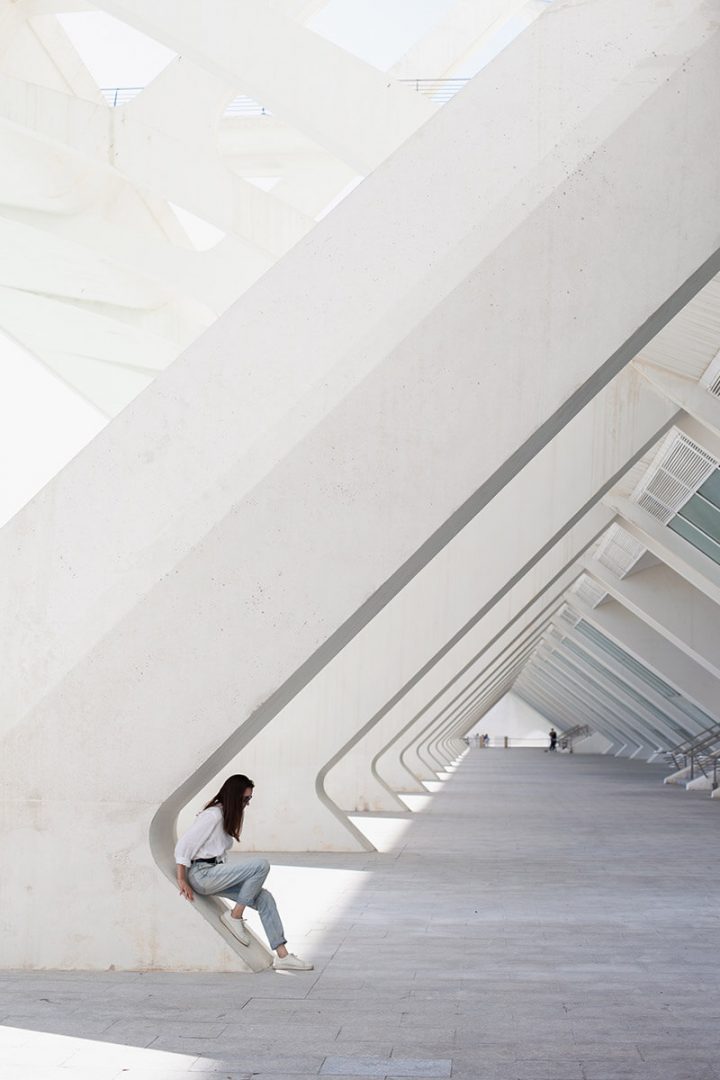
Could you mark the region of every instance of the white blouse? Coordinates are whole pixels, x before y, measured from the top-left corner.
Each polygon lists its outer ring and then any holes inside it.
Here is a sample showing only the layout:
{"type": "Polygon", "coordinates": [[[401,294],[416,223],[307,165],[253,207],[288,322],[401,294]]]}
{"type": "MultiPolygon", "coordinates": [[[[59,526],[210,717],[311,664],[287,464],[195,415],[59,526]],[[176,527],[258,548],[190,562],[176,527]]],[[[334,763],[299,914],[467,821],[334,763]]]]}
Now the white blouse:
{"type": "Polygon", "coordinates": [[[225,853],[233,844],[233,838],[224,831],[222,807],[213,806],[198,813],[193,824],[179,839],[175,848],[175,863],[189,867],[194,860],[205,858],[220,858],[224,861],[225,853]]]}

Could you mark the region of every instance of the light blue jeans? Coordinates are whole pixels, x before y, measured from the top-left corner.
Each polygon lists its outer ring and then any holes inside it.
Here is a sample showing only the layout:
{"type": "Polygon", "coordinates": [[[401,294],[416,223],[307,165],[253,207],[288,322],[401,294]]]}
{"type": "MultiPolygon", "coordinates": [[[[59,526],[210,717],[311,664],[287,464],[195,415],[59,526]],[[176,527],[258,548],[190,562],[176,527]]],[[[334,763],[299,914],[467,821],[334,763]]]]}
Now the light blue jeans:
{"type": "Polygon", "coordinates": [[[262,887],[270,869],[270,863],[264,859],[246,859],[213,864],[200,862],[193,863],[187,873],[187,879],[194,891],[202,895],[219,895],[258,911],[268,942],[273,950],[286,943],[283,927],[272,894],[262,887]]]}

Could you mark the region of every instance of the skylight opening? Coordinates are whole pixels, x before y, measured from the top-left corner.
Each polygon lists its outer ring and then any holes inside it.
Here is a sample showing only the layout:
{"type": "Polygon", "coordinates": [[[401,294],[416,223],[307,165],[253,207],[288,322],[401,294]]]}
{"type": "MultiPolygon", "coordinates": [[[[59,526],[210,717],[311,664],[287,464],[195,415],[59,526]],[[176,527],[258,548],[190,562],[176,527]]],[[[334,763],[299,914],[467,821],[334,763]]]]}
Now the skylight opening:
{"type": "Polygon", "coordinates": [[[316,221],[320,221],[326,216],[338,205],[363,181],[364,177],[359,175],[351,180],[316,216],[316,221]]]}
{"type": "MultiPolygon", "coordinates": [[[[124,22],[102,12],[75,12],[56,15],[58,20],[98,87],[104,91],[115,89],[131,89],[137,92],[155,79],[178,54],[124,22]]],[[[114,104],[124,104],[123,100],[114,104]]]]}
{"type": "Polygon", "coordinates": [[[271,192],[280,181],[281,177],[279,176],[245,176],[243,179],[252,184],[261,190],[267,192],[271,192]]]}
{"type": "Polygon", "coordinates": [[[240,94],[231,100],[227,105],[223,115],[227,118],[253,118],[269,116],[273,114],[264,105],[248,95],[240,94]]]}
{"type": "MultiPolygon", "coordinates": [[[[455,4],[457,0],[365,0],[361,5],[355,0],[330,0],[307,24],[309,28],[350,53],[381,70],[388,70],[419,40],[429,33],[433,28],[455,4]]],[[[419,76],[434,76],[436,72],[418,72],[419,76]]]]}
{"type": "Polygon", "coordinates": [[[7,465],[0,473],[0,527],[15,514],[73,457],[105,426],[107,418],[101,411],[15,339],[0,328],[0,380],[5,392],[0,397],[0,459],[7,465]]]}
{"type": "Polygon", "coordinates": [[[530,26],[554,0],[531,0],[521,10],[512,15],[504,22],[499,21],[494,30],[487,35],[481,43],[453,73],[470,79],[487,65],[530,26]]]}
{"type": "Polygon", "coordinates": [[[188,239],[191,246],[197,251],[208,251],[225,239],[227,233],[183,208],[168,202],[169,206],[188,239]]]}

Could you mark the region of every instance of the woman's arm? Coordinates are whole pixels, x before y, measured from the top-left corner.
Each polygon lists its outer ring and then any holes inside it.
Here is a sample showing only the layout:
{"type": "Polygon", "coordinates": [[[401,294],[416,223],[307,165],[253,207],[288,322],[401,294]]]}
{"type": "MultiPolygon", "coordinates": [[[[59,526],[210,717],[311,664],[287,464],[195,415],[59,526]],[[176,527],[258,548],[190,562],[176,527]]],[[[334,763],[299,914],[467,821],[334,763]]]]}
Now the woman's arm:
{"type": "Polygon", "coordinates": [[[187,900],[192,901],[194,900],[194,896],[193,891],[186,878],[187,869],[185,865],[179,863],[176,864],[177,874],[177,880],[179,891],[187,900]]]}

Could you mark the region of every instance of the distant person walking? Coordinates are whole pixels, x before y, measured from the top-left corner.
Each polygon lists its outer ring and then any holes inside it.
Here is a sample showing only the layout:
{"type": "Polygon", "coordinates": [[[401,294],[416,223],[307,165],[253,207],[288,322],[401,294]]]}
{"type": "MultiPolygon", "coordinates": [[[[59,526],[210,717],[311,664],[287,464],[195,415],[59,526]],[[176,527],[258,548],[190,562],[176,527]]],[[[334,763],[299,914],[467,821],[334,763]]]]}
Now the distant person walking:
{"type": "Polygon", "coordinates": [[[189,901],[194,901],[194,891],[201,895],[218,895],[234,901],[235,907],[221,916],[221,920],[243,945],[249,945],[251,940],[243,918],[245,906],[257,909],[271,949],[276,953],[273,965],[278,970],[308,971],[313,969],[313,964],[288,952],[283,928],[273,895],[262,887],[270,869],[270,862],[259,857],[226,863],[226,852],[240,836],[245,810],[253,796],[254,784],[246,775],[238,774],[229,777],[215,796],[196,817],[194,822],[178,841],[175,850],[179,893],[189,901]]]}
{"type": "Polygon", "coordinates": [[[553,726],[549,733],[549,750],[554,753],[557,749],[557,745],[558,735],[556,731],[553,726]]]}

